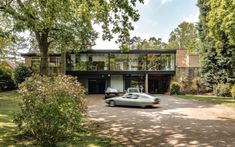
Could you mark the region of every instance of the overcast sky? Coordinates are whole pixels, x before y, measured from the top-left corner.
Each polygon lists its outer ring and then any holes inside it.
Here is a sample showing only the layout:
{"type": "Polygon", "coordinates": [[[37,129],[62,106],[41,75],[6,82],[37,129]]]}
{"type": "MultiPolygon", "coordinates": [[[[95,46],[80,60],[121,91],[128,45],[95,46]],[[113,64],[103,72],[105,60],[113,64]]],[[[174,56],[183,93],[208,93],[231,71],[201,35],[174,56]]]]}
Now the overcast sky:
{"type": "MultiPolygon", "coordinates": [[[[138,36],[142,38],[148,38],[153,36],[157,37],[162,38],[164,42],[168,42],[170,32],[176,28],[180,23],[184,21],[191,22],[196,22],[198,21],[199,11],[196,5],[197,1],[198,0],[145,0],[145,4],[138,5],[137,8],[139,10],[140,18],[138,22],[134,23],[135,29],[131,34],[133,36],[138,36]]],[[[107,41],[103,41],[101,38],[97,39],[96,44],[93,48],[94,49],[118,49],[118,45],[116,43],[115,45],[115,40],[110,41],[112,42],[107,41]]],[[[97,31],[101,30],[97,26],[97,31]]]]}

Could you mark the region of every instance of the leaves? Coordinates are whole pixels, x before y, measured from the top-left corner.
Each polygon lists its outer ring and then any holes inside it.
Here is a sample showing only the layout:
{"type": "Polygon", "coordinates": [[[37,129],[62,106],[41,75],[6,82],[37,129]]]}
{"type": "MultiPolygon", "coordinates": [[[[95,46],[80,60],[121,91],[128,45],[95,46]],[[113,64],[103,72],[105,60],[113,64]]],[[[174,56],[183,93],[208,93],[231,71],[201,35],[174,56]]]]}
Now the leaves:
{"type": "Polygon", "coordinates": [[[187,53],[198,53],[198,52],[201,48],[201,43],[199,38],[199,34],[198,32],[195,24],[186,22],[182,22],[175,30],[170,33],[170,38],[168,42],[167,48],[184,49],[185,49],[189,52],[187,53]]]}

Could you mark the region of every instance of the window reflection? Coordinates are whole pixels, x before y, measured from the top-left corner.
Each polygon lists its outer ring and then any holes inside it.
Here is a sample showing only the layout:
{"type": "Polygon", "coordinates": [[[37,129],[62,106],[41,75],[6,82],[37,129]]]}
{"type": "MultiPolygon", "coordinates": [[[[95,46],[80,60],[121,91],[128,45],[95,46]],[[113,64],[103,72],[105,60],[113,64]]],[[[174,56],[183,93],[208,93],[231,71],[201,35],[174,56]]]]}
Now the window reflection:
{"type": "Polygon", "coordinates": [[[111,54],[110,57],[110,70],[115,71],[119,71],[128,70],[128,55],[126,54],[111,54]]]}
{"type": "Polygon", "coordinates": [[[142,54],[129,54],[129,70],[131,71],[135,71],[146,70],[146,55],[142,54]]]}
{"type": "Polygon", "coordinates": [[[173,71],[175,67],[175,55],[173,54],[110,54],[106,53],[108,54],[78,54],[80,55],[72,54],[68,55],[66,61],[67,59],[67,70],[70,71],[109,71],[107,70],[114,71],[143,71],[147,70],[152,71],[173,71]]]}

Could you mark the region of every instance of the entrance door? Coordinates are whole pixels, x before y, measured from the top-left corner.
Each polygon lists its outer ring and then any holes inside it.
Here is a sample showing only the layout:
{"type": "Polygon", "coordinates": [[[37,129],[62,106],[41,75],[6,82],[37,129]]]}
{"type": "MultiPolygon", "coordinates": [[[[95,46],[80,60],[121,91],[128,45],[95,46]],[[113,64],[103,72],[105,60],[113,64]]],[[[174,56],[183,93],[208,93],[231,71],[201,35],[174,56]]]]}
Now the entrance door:
{"type": "Polygon", "coordinates": [[[104,94],[105,89],[105,85],[106,81],[102,79],[91,79],[89,80],[88,81],[88,93],[91,94],[104,94]]]}

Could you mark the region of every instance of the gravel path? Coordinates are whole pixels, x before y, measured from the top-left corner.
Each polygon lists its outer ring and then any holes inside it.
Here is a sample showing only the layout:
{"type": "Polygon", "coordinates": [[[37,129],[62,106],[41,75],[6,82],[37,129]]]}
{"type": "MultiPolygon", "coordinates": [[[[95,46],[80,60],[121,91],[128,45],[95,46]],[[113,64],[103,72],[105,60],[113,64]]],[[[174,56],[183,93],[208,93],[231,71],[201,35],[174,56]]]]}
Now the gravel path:
{"type": "Polygon", "coordinates": [[[177,98],[165,95],[158,95],[162,103],[156,108],[145,108],[147,109],[128,107],[108,107],[104,102],[103,95],[88,95],[89,114],[90,118],[98,123],[100,135],[109,136],[120,142],[125,146],[132,147],[172,147],[170,146],[179,147],[191,146],[200,147],[235,147],[235,111],[229,108],[217,105],[216,105],[177,98]]]}

